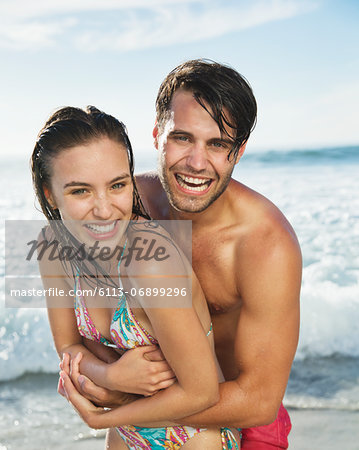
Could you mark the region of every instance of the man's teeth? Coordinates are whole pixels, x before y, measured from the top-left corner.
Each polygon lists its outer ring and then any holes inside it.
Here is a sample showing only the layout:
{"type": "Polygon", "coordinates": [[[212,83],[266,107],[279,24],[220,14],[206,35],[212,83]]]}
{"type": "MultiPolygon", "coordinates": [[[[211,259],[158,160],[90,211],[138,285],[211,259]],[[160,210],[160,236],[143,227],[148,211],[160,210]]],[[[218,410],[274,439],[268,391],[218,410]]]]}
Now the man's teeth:
{"type": "Polygon", "coordinates": [[[177,174],[176,178],[177,178],[178,183],[183,187],[189,190],[198,191],[204,191],[209,185],[211,181],[212,180],[207,180],[203,179],[190,177],[182,175],[177,174]]]}
{"type": "Polygon", "coordinates": [[[113,230],[115,226],[116,222],[115,220],[112,224],[106,225],[90,224],[86,224],[86,227],[90,229],[92,232],[100,234],[105,233],[107,233],[113,230]]]}

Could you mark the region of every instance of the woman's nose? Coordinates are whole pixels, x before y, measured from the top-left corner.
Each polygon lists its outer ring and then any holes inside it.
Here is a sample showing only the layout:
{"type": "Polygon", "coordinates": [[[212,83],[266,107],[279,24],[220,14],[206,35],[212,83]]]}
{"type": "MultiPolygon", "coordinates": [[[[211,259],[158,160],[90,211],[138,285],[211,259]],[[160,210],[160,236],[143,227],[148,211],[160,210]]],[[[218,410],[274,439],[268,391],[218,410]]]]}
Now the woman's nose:
{"type": "Polygon", "coordinates": [[[103,196],[96,198],[93,210],[93,212],[96,218],[98,218],[102,220],[107,220],[111,218],[112,212],[112,207],[111,203],[107,197],[106,196],[103,196]]]}

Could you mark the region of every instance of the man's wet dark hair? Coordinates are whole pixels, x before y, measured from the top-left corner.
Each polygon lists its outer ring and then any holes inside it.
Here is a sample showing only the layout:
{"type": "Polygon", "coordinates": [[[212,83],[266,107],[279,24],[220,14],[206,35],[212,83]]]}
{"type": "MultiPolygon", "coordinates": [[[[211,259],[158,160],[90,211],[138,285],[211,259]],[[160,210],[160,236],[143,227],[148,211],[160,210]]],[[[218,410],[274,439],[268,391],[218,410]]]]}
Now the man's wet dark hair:
{"type": "Polygon", "coordinates": [[[228,155],[229,160],[236,157],[241,146],[246,143],[256,123],[257,109],[256,101],[251,88],[246,79],[235,70],[228,66],[204,59],[197,59],[188,61],[178,66],[170,72],[160,86],[156,102],[157,124],[161,132],[164,125],[169,118],[171,103],[174,94],[179,88],[192,92],[195,99],[211,116],[216,122],[221,132],[228,136],[225,125],[234,130],[233,146],[228,155]]]}

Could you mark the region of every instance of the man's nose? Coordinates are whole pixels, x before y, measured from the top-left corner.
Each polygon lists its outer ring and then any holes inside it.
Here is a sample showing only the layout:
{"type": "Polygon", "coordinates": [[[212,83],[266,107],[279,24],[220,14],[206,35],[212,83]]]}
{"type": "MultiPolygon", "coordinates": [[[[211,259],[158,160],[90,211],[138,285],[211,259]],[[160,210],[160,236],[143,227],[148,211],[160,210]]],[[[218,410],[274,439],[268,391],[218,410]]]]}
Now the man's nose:
{"type": "Polygon", "coordinates": [[[197,171],[200,171],[206,169],[207,165],[207,150],[205,145],[199,142],[194,144],[191,148],[187,158],[187,165],[197,171]]]}

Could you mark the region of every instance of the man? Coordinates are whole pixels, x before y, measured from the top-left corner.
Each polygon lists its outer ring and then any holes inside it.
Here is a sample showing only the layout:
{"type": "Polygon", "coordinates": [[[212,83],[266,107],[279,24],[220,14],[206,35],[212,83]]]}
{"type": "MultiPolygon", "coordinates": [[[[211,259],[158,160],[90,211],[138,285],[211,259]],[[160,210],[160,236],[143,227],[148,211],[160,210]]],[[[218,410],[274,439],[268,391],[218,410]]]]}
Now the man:
{"type": "Polygon", "coordinates": [[[212,318],[217,356],[226,381],[220,385],[220,401],[215,406],[183,420],[183,424],[248,428],[262,426],[243,431],[242,446],[244,450],[286,448],[290,424],[289,416],[281,405],[297,345],[299,326],[299,298],[301,279],[301,254],[294,231],[283,215],[269,200],[232,178],[233,169],[243,154],[256,119],[256,102],[250,87],[244,78],[231,68],[205,60],[187,61],[172,71],[161,85],[156,103],[157,119],[153,134],[159,155],[159,173],[137,176],[138,187],[146,209],[155,220],[192,220],[192,264],[206,297],[212,318]]]}
{"type": "Polygon", "coordinates": [[[294,231],[279,210],[267,199],[231,178],[233,169],[242,156],[256,119],[256,103],[249,84],[233,69],[208,61],[196,60],[186,62],[172,71],[161,85],[156,103],[157,123],[153,133],[160,160],[158,176],[141,175],[137,179],[140,194],[149,213],[155,219],[192,220],[192,264],[206,297],[212,318],[217,356],[226,380],[220,387],[220,400],[217,405],[184,421],[189,424],[235,426],[244,428],[272,423],[280,413],[274,424],[252,430],[243,430],[242,449],[286,448],[290,424],[289,417],[281,404],[297,344],[299,325],[299,298],[301,279],[301,254],[294,231]]]}

